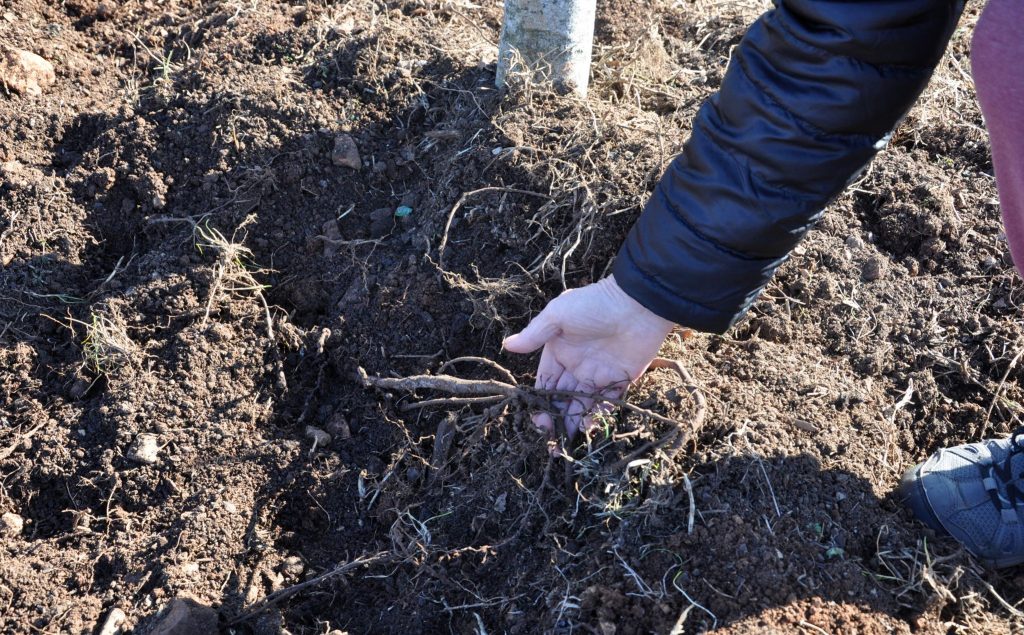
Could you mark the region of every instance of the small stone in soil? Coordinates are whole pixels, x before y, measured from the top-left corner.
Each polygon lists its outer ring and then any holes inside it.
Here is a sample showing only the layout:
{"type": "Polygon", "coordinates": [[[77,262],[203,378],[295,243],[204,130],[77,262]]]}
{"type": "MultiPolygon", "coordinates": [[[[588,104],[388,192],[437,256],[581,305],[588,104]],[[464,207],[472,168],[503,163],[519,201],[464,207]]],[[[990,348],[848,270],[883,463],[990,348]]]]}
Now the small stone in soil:
{"type": "Polygon", "coordinates": [[[10,512],[0,515],[0,534],[9,535],[17,535],[21,533],[24,525],[24,522],[21,516],[10,512]]]}
{"type": "Polygon", "coordinates": [[[109,613],[97,635],[120,635],[122,632],[121,626],[126,619],[126,614],[120,608],[114,607],[109,613]]]}
{"type": "Polygon", "coordinates": [[[158,438],[155,434],[147,433],[143,433],[138,435],[128,451],[127,458],[138,463],[149,465],[157,463],[160,447],[158,438]]]}
{"type": "Polygon", "coordinates": [[[346,134],[340,134],[335,137],[334,145],[331,156],[332,162],[335,166],[347,167],[358,170],[362,167],[361,160],[356,143],[350,135],[346,134]]]}
{"type": "Polygon", "coordinates": [[[5,85],[11,90],[20,94],[32,97],[41,95],[43,88],[55,83],[55,74],[53,65],[45,59],[31,52],[0,44],[0,83],[5,85]]]}
{"type": "Polygon", "coordinates": [[[327,432],[339,439],[347,439],[351,437],[351,432],[347,421],[344,415],[339,412],[335,412],[327,424],[327,432]]]}

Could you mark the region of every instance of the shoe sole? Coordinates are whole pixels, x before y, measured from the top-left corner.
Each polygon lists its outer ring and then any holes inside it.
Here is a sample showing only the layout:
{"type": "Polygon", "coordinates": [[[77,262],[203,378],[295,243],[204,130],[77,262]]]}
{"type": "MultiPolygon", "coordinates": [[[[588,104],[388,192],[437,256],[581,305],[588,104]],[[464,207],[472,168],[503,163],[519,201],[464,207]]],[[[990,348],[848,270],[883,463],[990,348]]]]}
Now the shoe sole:
{"type": "Polygon", "coordinates": [[[916,517],[926,525],[941,535],[950,535],[943,526],[932,509],[929,503],[920,478],[919,473],[924,463],[920,463],[906,470],[897,489],[897,496],[903,504],[910,508],[916,517]]]}

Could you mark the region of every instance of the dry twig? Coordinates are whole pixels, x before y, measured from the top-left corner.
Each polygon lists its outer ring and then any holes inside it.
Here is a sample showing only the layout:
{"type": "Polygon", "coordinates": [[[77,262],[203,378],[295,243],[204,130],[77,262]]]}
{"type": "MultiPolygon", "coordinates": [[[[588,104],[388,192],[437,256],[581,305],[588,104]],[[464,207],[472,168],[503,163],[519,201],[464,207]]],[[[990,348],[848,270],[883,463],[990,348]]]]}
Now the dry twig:
{"type": "Polygon", "coordinates": [[[236,625],[251,619],[266,610],[309,588],[317,586],[326,581],[343,575],[361,566],[389,562],[396,558],[391,552],[380,552],[373,555],[359,557],[354,560],[339,565],[315,577],[300,583],[286,587],[267,596],[262,600],[253,605],[249,610],[232,620],[229,625],[236,625]]]}

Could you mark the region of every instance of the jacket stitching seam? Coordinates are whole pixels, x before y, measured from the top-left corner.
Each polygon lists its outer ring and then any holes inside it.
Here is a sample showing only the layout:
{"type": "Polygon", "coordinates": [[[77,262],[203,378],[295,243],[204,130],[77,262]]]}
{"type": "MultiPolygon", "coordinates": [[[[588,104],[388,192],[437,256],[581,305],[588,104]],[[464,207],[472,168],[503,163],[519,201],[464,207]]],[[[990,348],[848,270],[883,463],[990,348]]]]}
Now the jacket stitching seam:
{"type": "Polygon", "coordinates": [[[787,116],[799,127],[804,129],[815,140],[823,142],[838,142],[843,143],[848,142],[850,146],[873,147],[878,141],[865,134],[852,134],[832,133],[822,129],[795,113],[780,101],[773,92],[764,84],[756,80],[748,68],[747,63],[741,56],[737,57],[737,67],[748,83],[766,96],[768,102],[787,116]]]}
{"type": "Polygon", "coordinates": [[[731,257],[747,261],[765,260],[764,259],[734,250],[730,247],[703,233],[694,226],[680,213],[675,208],[671,203],[668,196],[662,192],[660,187],[657,195],[665,198],[665,202],[662,203],[662,207],[668,209],[669,213],[689,231],[699,239],[724,254],[731,257]]]}
{"type": "Polygon", "coordinates": [[[626,254],[630,262],[638,273],[648,280],[656,285],[663,290],[676,297],[703,310],[713,313],[719,316],[730,314],[730,312],[712,308],[699,302],[693,300],[679,293],[660,280],[657,276],[649,272],[639,264],[633,255],[632,250],[627,242],[626,247],[626,254]]]}
{"type": "Polygon", "coordinates": [[[772,10],[765,18],[766,22],[769,21],[779,27],[782,36],[807,50],[833,57],[840,57],[877,70],[882,73],[918,74],[925,73],[930,74],[934,65],[930,64],[922,66],[911,65],[885,64],[872,63],[852,55],[836,52],[806,41],[801,38],[786,25],[784,20],[780,18],[778,10],[772,10]]]}
{"type": "Polygon", "coordinates": [[[717,140],[714,133],[715,126],[706,121],[700,120],[696,124],[704,135],[720,154],[734,164],[742,171],[749,174],[752,181],[756,182],[762,189],[775,191],[781,197],[796,204],[807,204],[807,200],[796,193],[791,191],[787,188],[773,183],[769,178],[762,174],[754,167],[750,165],[745,165],[736,160],[724,145],[717,140]]]}

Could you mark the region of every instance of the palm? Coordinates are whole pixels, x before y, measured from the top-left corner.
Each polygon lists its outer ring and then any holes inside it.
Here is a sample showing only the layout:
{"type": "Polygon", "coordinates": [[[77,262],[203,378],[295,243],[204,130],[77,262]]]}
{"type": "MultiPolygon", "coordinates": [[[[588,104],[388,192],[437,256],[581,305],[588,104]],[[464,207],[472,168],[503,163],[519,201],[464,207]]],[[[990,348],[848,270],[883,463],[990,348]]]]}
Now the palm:
{"type": "MultiPolygon", "coordinates": [[[[624,293],[610,277],[597,283],[564,293],[549,304],[522,332],[507,339],[504,346],[511,352],[528,353],[543,347],[537,371],[536,387],[542,390],[573,394],[555,401],[558,410],[553,417],[564,417],[566,432],[571,438],[580,427],[588,424],[595,399],[590,395],[613,399],[621,396],[630,382],[640,376],[654,358],[672,324],[650,312],[624,293]]],[[[555,428],[552,413],[539,413],[533,416],[536,426],[550,432],[555,428]]]]}

